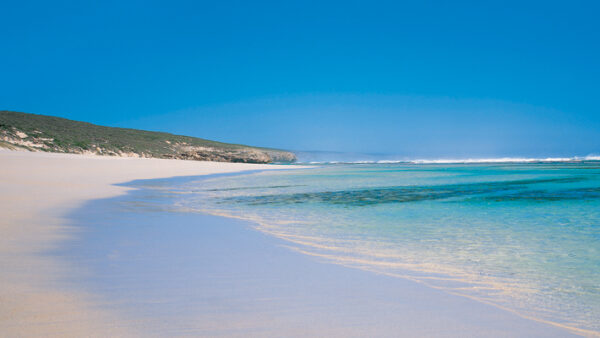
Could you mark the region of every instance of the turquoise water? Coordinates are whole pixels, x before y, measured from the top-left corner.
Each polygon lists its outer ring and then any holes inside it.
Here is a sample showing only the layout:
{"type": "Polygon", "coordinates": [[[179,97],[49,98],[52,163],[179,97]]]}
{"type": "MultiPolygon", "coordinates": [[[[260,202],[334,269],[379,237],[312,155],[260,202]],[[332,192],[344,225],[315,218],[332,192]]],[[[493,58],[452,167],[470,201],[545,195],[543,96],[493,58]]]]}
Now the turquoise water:
{"type": "Polygon", "coordinates": [[[195,211],[241,218],[255,221],[259,230],[287,240],[291,248],[326,261],[409,279],[508,309],[524,316],[579,329],[600,332],[600,162],[581,163],[507,164],[360,164],[328,165],[316,168],[287,171],[271,171],[235,176],[218,177],[169,187],[174,197],[173,207],[180,211],[195,211]]]}

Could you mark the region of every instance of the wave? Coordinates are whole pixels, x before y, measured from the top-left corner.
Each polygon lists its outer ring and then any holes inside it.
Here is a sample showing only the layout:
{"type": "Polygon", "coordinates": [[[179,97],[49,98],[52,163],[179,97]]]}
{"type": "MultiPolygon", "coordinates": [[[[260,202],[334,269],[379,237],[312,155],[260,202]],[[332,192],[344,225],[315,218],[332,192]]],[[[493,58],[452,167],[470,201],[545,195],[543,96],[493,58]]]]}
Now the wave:
{"type": "Polygon", "coordinates": [[[548,163],[571,162],[596,161],[600,161],[600,155],[589,155],[587,156],[561,157],[531,158],[521,157],[482,158],[452,159],[413,159],[391,160],[370,160],[348,161],[320,161],[298,162],[300,164],[404,164],[457,164],[500,163],[548,163]]]}

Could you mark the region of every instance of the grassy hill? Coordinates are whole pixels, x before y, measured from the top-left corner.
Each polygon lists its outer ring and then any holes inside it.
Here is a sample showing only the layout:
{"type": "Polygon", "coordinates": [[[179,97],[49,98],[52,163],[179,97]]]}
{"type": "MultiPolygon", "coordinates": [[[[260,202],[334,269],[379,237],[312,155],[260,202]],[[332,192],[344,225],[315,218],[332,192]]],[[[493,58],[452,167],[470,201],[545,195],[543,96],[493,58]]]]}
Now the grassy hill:
{"type": "Polygon", "coordinates": [[[204,139],[167,133],[101,126],[57,117],[8,111],[0,111],[0,147],[11,148],[22,148],[33,151],[40,151],[70,153],[91,153],[100,155],[145,157],[255,163],[288,162],[294,162],[296,158],[293,153],[275,149],[252,147],[243,145],[223,143],[204,139]]]}

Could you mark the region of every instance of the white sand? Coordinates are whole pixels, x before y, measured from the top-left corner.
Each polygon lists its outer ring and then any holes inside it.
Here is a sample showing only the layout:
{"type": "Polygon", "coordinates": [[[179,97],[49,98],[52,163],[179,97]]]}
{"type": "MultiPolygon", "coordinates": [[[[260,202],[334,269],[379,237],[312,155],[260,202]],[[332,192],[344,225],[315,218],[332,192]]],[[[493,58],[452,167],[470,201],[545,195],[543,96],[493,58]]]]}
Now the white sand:
{"type": "Polygon", "coordinates": [[[68,273],[70,268],[65,264],[40,253],[58,247],[63,240],[72,236],[74,229],[68,225],[63,215],[87,200],[114,196],[125,193],[128,188],[113,185],[137,179],[144,179],[224,173],[249,170],[291,168],[284,166],[150,159],[125,158],[24,152],[18,151],[0,150],[0,336],[85,336],[130,335],[113,315],[94,308],[94,295],[71,292],[60,288],[61,277],[68,273]]]}

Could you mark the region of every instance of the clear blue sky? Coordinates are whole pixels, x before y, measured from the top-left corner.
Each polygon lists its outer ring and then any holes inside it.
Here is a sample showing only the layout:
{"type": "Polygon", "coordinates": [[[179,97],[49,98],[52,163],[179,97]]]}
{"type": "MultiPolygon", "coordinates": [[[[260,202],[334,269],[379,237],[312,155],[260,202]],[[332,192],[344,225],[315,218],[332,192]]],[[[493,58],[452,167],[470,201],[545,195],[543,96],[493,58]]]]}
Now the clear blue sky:
{"type": "Polygon", "coordinates": [[[541,156],[600,154],[600,2],[559,1],[491,1],[387,2],[363,1],[318,2],[198,1],[3,1],[0,5],[2,20],[0,64],[0,108],[59,116],[106,125],[160,130],[231,142],[304,150],[326,150],[391,153],[419,157],[532,155],[541,156]]]}

